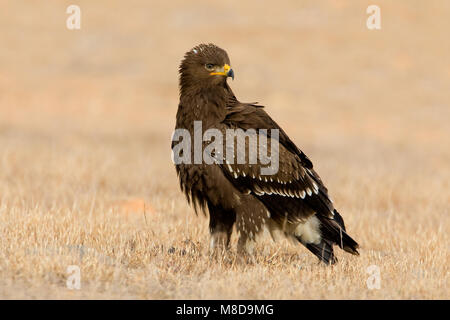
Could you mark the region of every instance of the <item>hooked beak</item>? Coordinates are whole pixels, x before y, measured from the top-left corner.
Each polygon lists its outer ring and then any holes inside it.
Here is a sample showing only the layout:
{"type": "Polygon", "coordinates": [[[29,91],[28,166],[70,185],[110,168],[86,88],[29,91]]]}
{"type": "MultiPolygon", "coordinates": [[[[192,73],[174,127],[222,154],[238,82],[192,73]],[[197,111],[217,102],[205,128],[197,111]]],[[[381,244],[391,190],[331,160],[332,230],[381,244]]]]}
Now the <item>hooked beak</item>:
{"type": "Polygon", "coordinates": [[[234,81],[234,72],[228,64],[225,64],[223,68],[222,68],[217,72],[213,72],[209,74],[211,75],[220,75],[228,77],[231,77],[234,81]]]}
{"type": "Polygon", "coordinates": [[[233,69],[229,69],[229,71],[227,73],[227,77],[231,77],[233,81],[234,79],[234,73],[233,69]]]}

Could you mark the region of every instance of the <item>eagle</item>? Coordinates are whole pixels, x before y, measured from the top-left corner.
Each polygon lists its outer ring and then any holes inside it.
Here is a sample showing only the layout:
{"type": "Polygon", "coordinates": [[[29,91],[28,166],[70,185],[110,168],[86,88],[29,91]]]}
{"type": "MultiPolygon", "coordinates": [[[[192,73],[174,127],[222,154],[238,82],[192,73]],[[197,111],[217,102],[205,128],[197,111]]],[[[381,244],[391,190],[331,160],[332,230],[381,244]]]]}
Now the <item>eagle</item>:
{"type": "MultiPolygon", "coordinates": [[[[228,77],[234,79],[234,72],[231,68],[229,56],[225,50],[213,44],[199,44],[186,53],[179,67],[179,81],[180,97],[176,118],[175,132],[187,133],[191,137],[202,137],[200,143],[183,136],[183,142],[190,142],[189,148],[180,148],[173,136],[172,141],[172,155],[189,161],[174,162],[181,190],[197,213],[198,209],[209,215],[210,246],[212,250],[227,250],[230,246],[230,239],[234,227],[239,235],[237,249],[239,253],[252,253],[256,236],[267,229],[274,239],[285,237],[303,245],[328,266],[337,262],[333,249],[335,245],[349,253],[358,255],[358,243],[347,234],[343,218],[335,208],[324,184],[315,170],[311,161],[295,144],[278,124],[269,116],[264,107],[256,103],[245,103],[238,100],[227,82],[228,77]],[[205,158],[200,161],[196,152],[204,150],[213,139],[203,139],[207,132],[213,132],[214,140],[227,138],[229,129],[244,134],[244,149],[234,148],[235,140],[228,144],[224,140],[215,146],[227,145],[224,151],[219,148],[210,148],[210,159],[205,158]],[[268,166],[260,158],[250,163],[250,139],[256,135],[258,143],[266,141],[266,145],[257,148],[278,155],[276,171],[267,173],[262,170],[268,166]],[[239,158],[244,161],[231,161],[239,158]]],[[[232,139],[238,139],[240,135],[235,135],[232,139]]]]}

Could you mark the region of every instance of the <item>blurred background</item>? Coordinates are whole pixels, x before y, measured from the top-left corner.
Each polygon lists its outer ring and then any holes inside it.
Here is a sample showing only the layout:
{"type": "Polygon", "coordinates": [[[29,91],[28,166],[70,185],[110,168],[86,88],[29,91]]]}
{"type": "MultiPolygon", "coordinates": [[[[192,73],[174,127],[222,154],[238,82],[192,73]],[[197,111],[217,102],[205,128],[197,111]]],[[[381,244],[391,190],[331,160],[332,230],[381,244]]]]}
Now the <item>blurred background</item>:
{"type": "MultiPolygon", "coordinates": [[[[381,9],[381,30],[368,30],[366,9],[373,2],[340,0],[320,1],[197,1],[193,4],[185,1],[75,1],[81,9],[81,30],[68,30],[66,8],[74,1],[39,1],[33,2],[3,0],[0,18],[0,127],[1,149],[17,148],[19,143],[43,143],[67,154],[75,141],[59,144],[64,139],[87,140],[105,148],[107,142],[123,144],[139,144],[139,152],[148,157],[148,171],[155,166],[163,185],[169,189],[174,182],[169,146],[178,102],[178,66],[185,52],[199,43],[215,43],[228,51],[237,78],[230,84],[240,101],[259,101],[314,161],[320,157],[341,157],[364,171],[370,166],[394,169],[407,159],[412,171],[432,166],[438,176],[449,172],[450,138],[450,41],[448,37],[450,5],[447,1],[376,1],[381,9]]],[[[127,170],[138,170],[133,164],[127,170]]],[[[317,161],[319,167],[328,163],[317,161]]],[[[117,154],[104,155],[110,159],[117,154]]]]}
{"type": "Polygon", "coordinates": [[[0,33],[2,48],[0,55],[0,119],[3,132],[22,126],[38,127],[50,135],[57,131],[86,130],[94,125],[100,134],[103,130],[121,133],[131,130],[147,134],[156,140],[167,140],[170,135],[178,102],[177,69],[185,51],[202,42],[212,42],[228,50],[237,79],[231,84],[238,97],[244,101],[259,101],[293,136],[303,136],[302,143],[314,145],[322,143],[356,143],[360,148],[392,145],[397,148],[420,147],[420,154],[432,156],[448,148],[449,119],[450,42],[448,38],[450,4],[445,1],[376,1],[382,12],[382,30],[368,30],[366,25],[368,1],[279,1],[275,3],[262,1],[198,1],[194,4],[183,1],[75,1],[81,8],[81,30],[66,29],[67,8],[74,1],[38,1],[34,3],[3,0],[0,16],[0,33]]]}
{"type": "MultiPolygon", "coordinates": [[[[0,207],[16,215],[3,217],[3,233],[11,237],[4,249],[23,236],[16,232],[29,222],[16,219],[32,209],[42,210],[35,222],[55,208],[69,208],[88,221],[93,213],[116,206],[127,213],[145,209],[162,217],[155,232],[164,232],[176,227],[188,233],[196,229],[186,222],[195,219],[202,226],[199,241],[207,240],[206,221],[195,218],[180,192],[170,155],[170,143],[178,101],[178,66],[185,52],[200,43],[213,43],[227,50],[236,76],[230,84],[238,98],[245,102],[258,101],[313,161],[357,239],[373,250],[385,250],[379,233],[391,234],[392,227],[405,242],[422,227],[428,235],[441,228],[448,231],[450,160],[450,2],[443,0],[351,1],[339,0],[317,1],[280,0],[276,1],[167,1],[63,0],[33,1],[1,0],[0,25],[0,207]],[[68,30],[66,8],[73,3],[81,7],[81,30],[68,30]],[[366,9],[371,3],[381,7],[381,30],[368,30],[366,9]],[[390,225],[376,225],[381,217],[389,217],[390,225]]],[[[125,220],[135,229],[142,221],[125,220]]]]}

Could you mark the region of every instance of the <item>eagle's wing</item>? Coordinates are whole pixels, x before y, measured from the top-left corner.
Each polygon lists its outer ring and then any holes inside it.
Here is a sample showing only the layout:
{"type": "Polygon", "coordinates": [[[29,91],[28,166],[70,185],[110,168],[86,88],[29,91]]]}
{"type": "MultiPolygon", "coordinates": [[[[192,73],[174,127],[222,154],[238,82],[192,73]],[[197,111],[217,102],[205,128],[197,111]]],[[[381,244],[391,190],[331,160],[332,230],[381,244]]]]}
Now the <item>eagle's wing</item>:
{"type": "Polygon", "coordinates": [[[267,114],[262,106],[255,104],[241,103],[234,99],[232,99],[229,103],[228,113],[224,122],[232,125],[238,125],[238,127],[244,130],[251,129],[278,129],[280,134],[279,136],[280,142],[284,147],[292,153],[297,155],[300,159],[303,167],[311,169],[313,168],[312,161],[297,147],[278,124],[267,114]]]}
{"type": "MultiPolygon", "coordinates": [[[[229,111],[223,123],[223,129],[241,129],[245,130],[252,129],[268,129],[267,134],[270,143],[267,144],[268,150],[261,150],[269,155],[274,142],[269,129],[279,129],[279,164],[278,171],[272,175],[263,175],[261,169],[268,166],[260,163],[249,164],[248,155],[250,137],[246,142],[246,160],[244,164],[237,164],[238,161],[228,162],[224,160],[221,166],[224,173],[234,186],[243,192],[252,193],[262,201],[270,211],[274,219],[282,222],[286,220],[293,222],[304,221],[314,213],[330,218],[334,215],[334,209],[326,189],[318,175],[313,169],[312,163],[304,153],[296,147],[283,130],[270,117],[263,108],[250,104],[235,104],[229,111]]],[[[232,148],[237,160],[239,150],[232,148]]],[[[258,148],[265,147],[258,143],[258,148]]],[[[230,152],[228,147],[225,152],[230,152]]]]}

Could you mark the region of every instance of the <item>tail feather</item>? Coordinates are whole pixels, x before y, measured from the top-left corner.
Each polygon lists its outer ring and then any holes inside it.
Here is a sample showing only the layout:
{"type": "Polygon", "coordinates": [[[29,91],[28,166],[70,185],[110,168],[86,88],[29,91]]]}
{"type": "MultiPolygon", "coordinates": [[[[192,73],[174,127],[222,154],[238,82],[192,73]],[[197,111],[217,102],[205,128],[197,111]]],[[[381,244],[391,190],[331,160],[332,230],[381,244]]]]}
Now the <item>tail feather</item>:
{"type": "Polygon", "coordinates": [[[357,250],[359,247],[358,243],[349,236],[346,231],[343,219],[336,209],[334,211],[334,218],[330,219],[327,217],[320,216],[318,217],[321,223],[320,227],[323,238],[328,240],[339,246],[339,247],[345,251],[355,255],[359,255],[357,250]]]}
{"type": "Polygon", "coordinates": [[[335,209],[333,218],[326,217],[321,215],[316,215],[320,222],[321,241],[317,244],[311,243],[305,243],[301,237],[296,236],[296,239],[304,245],[310,251],[319,258],[319,259],[327,264],[334,264],[338,261],[333,252],[333,245],[337,245],[345,251],[355,255],[359,255],[358,250],[359,244],[348,235],[345,228],[344,222],[340,214],[335,209]]]}
{"type": "Polygon", "coordinates": [[[312,252],[315,255],[322,261],[328,265],[333,264],[334,264],[338,261],[336,257],[334,255],[333,247],[331,242],[327,240],[322,240],[319,244],[307,243],[309,244],[304,244],[308,250],[312,252]]]}

